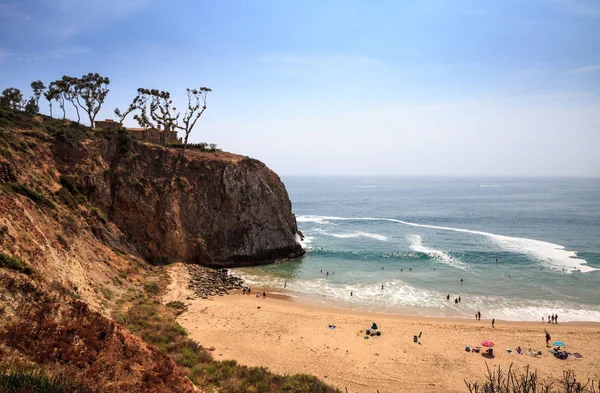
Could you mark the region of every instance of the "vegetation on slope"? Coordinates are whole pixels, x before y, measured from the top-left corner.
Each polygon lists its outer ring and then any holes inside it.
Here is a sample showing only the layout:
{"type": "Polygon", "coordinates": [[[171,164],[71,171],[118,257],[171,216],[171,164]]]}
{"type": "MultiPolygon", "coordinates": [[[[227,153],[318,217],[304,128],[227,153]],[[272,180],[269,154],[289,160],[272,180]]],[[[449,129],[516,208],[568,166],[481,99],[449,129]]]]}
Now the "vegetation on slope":
{"type": "Polygon", "coordinates": [[[239,365],[234,360],[220,361],[214,360],[209,349],[204,348],[188,338],[186,330],[176,322],[175,317],[185,310],[185,305],[179,302],[171,302],[166,305],[160,304],[160,296],[166,286],[168,278],[163,270],[156,282],[148,283],[145,291],[128,310],[122,313],[116,313],[115,319],[120,322],[145,341],[158,347],[161,351],[170,356],[185,373],[195,384],[206,388],[213,387],[219,391],[237,393],[250,392],[273,393],[277,392],[320,393],[331,393],[339,391],[328,386],[313,376],[299,374],[288,376],[282,376],[271,373],[265,367],[250,367],[239,365]]]}

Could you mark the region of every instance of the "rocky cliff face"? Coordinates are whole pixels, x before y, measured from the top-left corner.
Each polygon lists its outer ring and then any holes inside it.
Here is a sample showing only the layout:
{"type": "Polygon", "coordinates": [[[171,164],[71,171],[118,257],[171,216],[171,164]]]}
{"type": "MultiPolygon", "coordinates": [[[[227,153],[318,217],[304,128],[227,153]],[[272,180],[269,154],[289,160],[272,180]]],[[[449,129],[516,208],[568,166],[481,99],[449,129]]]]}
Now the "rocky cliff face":
{"type": "Polygon", "coordinates": [[[297,228],[288,194],[278,176],[257,160],[224,152],[208,153],[188,151],[183,155],[180,151],[147,144],[134,143],[121,134],[116,141],[94,138],[75,148],[67,142],[55,143],[54,154],[60,171],[71,179],[73,183],[125,233],[143,256],[158,260],[173,260],[180,259],[215,266],[237,266],[272,262],[276,259],[296,257],[304,253],[297,239],[297,228]]]}

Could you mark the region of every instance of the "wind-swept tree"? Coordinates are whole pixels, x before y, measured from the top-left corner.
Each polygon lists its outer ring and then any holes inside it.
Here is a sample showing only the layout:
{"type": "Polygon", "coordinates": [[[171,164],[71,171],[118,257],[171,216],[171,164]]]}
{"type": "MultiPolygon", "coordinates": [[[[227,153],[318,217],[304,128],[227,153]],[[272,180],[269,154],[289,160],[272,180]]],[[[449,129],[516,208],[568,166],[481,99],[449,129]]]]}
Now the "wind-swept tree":
{"type": "Polygon", "coordinates": [[[64,75],[60,81],[60,87],[62,91],[61,92],[64,98],[72,104],[75,109],[77,117],[77,122],[80,123],[80,114],[78,106],[76,102],[76,97],[78,93],[77,89],[79,81],[79,79],[74,77],[64,75]]]}
{"type": "Polygon", "coordinates": [[[53,106],[52,101],[55,100],[56,91],[52,90],[49,86],[48,90],[44,91],[43,95],[45,97],[49,104],[50,116],[52,119],[53,115],[53,110],[52,112],[53,106]]]}
{"type": "Polygon", "coordinates": [[[178,127],[185,132],[183,147],[184,151],[187,145],[189,136],[197,121],[202,115],[206,109],[207,97],[208,92],[213,91],[207,87],[201,87],[198,89],[187,89],[188,102],[188,106],[183,118],[183,126],[178,127]]]}
{"type": "Polygon", "coordinates": [[[149,125],[156,128],[162,128],[160,134],[160,141],[163,146],[166,146],[166,135],[170,132],[175,130],[181,128],[178,124],[180,114],[173,105],[169,92],[152,89],[138,88],[138,97],[140,96],[144,103],[150,101],[150,110],[147,112],[146,104],[141,108],[141,115],[135,117],[143,127],[149,125]],[[148,117],[148,112],[152,121],[157,125],[152,124],[148,117]]]}
{"type": "Polygon", "coordinates": [[[75,86],[75,98],[78,104],[87,114],[89,118],[91,127],[94,127],[94,122],[96,117],[104,102],[105,98],[109,91],[108,86],[110,83],[109,77],[103,77],[97,73],[90,73],[77,80],[77,84],[75,86]]]}
{"type": "Polygon", "coordinates": [[[46,87],[42,81],[40,80],[36,80],[38,81],[34,81],[31,83],[31,87],[33,91],[35,102],[35,103],[38,107],[38,112],[39,110],[39,100],[42,94],[45,91],[46,87]]]}
{"type": "Polygon", "coordinates": [[[24,106],[24,101],[23,96],[21,92],[18,88],[8,88],[4,90],[0,96],[0,106],[9,107],[15,110],[22,110],[24,106]]]}
{"type": "Polygon", "coordinates": [[[58,80],[50,83],[47,92],[49,94],[44,96],[50,101],[52,100],[56,101],[63,112],[63,119],[67,118],[66,117],[65,104],[66,99],[64,82],[62,80],[58,80]]]}
{"type": "MultiPolygon", "coordinates": [[[[132,102],[126,110],[122,112],[119,108],[115,108],[114,112],[118,119],[120,123],[123,123],[126,117],[131,113],[139,109],[145,114],[146,103],[148,98],[145,94],[142,94],[138,89],[138,95],[134,98],[132,102]]],[[[138,115],[133,116],[140,124],[141,127],[145,127],[148,122],[143,120],[141,122],[137,119],[138,115]]]]}

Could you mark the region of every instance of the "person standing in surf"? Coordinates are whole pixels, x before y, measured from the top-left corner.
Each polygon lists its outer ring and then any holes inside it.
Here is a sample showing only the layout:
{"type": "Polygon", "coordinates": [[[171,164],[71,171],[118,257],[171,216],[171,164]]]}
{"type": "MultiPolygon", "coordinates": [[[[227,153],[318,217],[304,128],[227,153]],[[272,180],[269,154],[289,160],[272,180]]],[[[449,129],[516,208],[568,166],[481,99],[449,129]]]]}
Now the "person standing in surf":
{"type": "Polygon", "coordinates": [[[493,318],[492,321],[492,328],[495,328],[495,325],[494,327],[495,323],[495,318],[493,318]]]}

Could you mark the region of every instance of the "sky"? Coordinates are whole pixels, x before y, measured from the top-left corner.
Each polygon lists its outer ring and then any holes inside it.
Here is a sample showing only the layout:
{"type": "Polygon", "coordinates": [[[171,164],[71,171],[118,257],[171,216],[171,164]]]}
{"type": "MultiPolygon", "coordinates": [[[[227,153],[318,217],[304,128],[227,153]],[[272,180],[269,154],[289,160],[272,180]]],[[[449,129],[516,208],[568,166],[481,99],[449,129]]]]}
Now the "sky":
{"type": "MultiPolygon", "coordinates": [[[[78,76],[94,71],[110,78],[110,91],[97,119],[112,118],[114,107],[125,109],[140,87],[168,90],[181,110],[186,106],[185,88],[210,86],[207,109],[190,137],[190,141],[215,143],[225,150],[257,158],[281,175],[519,176],[600,176],[600,0],[392,0],[286,0],[0,0],[0,88],[17,87],[30,96],[29,82],[39,79],[47,83],[65,75],[78,76]]],[[[41,112],[48,113],[47,101],[40,101],[41,112]]]]}

